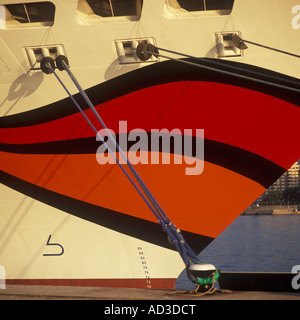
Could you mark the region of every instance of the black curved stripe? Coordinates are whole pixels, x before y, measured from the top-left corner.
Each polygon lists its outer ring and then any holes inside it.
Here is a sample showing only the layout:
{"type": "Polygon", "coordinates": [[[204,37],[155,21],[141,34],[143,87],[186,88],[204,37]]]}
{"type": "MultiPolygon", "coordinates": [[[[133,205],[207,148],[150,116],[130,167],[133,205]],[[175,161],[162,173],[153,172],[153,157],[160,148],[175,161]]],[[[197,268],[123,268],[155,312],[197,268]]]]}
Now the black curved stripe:
{"type": "MultiPolygon", "coordinates": [[[[300,93],[292,92],[288,90],[284,89],[275,88],[271,85],[258,83],[254,81],[242,79],[217,72],[203,69],[173,61],[165,61],[138,69],[85,90],[94,105],[98,105],[129,93],[149,87],[161,84],[180,81],[208,81],[233,85],[250,89],[273,96],[294,104],[300,107],[300,93]]],[[[0,128],[9,128],[35,125],[55,120],[78,112],[71,99],[67,98],[46,106],[19,114],[4,117],[0,118],[0,128]]],[[[251,71],[253,71],[261,73],[261,77],[254,76],[262,80],[269,81],[269,76],[278,78],[275,83],[281,84],[283,79],[292,81],[299,84],[293,87],[300,88],[300,81],[297,79],[265,69],[241,63],[223,60],[217,60],[220,65],[220,70],[230,71],[230,65],[244,69],[240,74],[251,76],[251,71]]],[[[73,95],[83,109],[86,104],[80,94],[73,95]]],[[[202,59],[205,65],[210,66],[210,61],[215,59],[202,59]]],[[[197,60],[187,59],[192,61],[197,63],[197,60]]]]}
{"type": "MultiPolygon", "coordinates": [[[[287,170],[280,166],[258,155],[234,146],[219,142],[206,139],[204,141],[204,160],[211,163],[218,165],[242,175],[260,184],[267,189],[271,185],[287,170]]],[[[97,148],[102,144],[94,138],[86,138],[82,139],[42,143],[27,145],[22,145],[0,144],[0,151],[24,154],[95,154],[96,157],[97,148]]],[[[123,151],[128,151],[134,142],[128,142],[128,149],[123,151]]],[[[170,148],[171,155],[174,152],[174,147],[171,143],[170,148]]],[[[193,141],[194,149],[196,143],[195,141],[196,137],[193,137],[193,141]]],[[[148,133],[149,142],[151,138],[150,133],[148,133]]],[[[149,150],[141,150],[144,151],[151,151],[149,150]]]]}
{"type": "MultiPolygon", "coordinates": [[[[82,219],[110,229],[132,237],[134,237],[153,244],[170,249],[175,251],[175,248],[169,242],[166,235],[159,224],[144,220],[91,204],[65,196],[32,184],[4,172],[0,170],[0,182],[7,186],[32,198],[82,219]]],[[[193,250],[198,254],[214,239],[210,237],[200,235],[182,230],[182,234],[193,250]]]]}

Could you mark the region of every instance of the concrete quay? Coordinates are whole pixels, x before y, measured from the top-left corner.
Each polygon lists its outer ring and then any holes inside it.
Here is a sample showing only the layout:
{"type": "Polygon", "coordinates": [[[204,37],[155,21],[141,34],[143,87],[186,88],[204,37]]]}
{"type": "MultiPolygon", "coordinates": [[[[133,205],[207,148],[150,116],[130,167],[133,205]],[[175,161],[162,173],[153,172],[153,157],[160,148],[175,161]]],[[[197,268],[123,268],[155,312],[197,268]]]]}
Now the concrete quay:
{"type": "Polygon", "coordinates": [[[106,301],[111,300],[125,300],[129,301],[148,300],[174,300],[181,301],[190,300],[194,301],[199,300],[270,300],[300,300],[300,293],[286,293],[256,292],[219,292],[209,295],[204,295],[188,294],[183,291],[155,290],[118,288],[72,287],[44,286],[33,286],[9,285],[4,289],[0,290],[0,300],[102,300],[106,301]]]}
{"type": "Polygon", "coordinates": [[[297,205],[292,205],[288,206],[264,206],[256,207],[252,206],[245,210],[242,215],[262,215],[260,216],[267,215],[300,215],[300,212],[297,205]]]}

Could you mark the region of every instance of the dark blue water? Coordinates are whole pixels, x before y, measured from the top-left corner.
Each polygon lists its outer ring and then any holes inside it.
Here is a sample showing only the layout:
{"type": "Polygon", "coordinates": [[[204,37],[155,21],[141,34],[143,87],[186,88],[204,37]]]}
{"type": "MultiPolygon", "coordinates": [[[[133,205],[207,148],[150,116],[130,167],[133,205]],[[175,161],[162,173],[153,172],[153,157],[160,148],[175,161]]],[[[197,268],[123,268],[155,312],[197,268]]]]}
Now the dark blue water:
{"type": "MultiPolygon", "coordinates": [[[[293,266],[300,265],[300,215],[294,216],[241,216],[202,252],[199,256],[202,263],[211,263],[221,270],[226,271],[244,271],[267,272],[291,272],[293,266]]],[[[195,288],[183,271],[176,283],[176,289],[184,289],[195,288]]]]}

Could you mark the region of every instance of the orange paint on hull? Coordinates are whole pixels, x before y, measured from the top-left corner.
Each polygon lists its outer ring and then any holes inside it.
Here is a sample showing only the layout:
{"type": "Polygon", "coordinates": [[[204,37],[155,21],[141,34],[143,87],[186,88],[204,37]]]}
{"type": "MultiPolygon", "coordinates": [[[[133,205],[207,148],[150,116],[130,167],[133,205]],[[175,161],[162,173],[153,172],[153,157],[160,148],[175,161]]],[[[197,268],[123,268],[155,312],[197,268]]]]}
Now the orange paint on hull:
{"type": "MultiPolygon", "coordinates": [[[[252,201],[264,192],[265,188],[256,182],[232,171],[205,161],[204,171],[201,175],[189,176],[185,174],[186,163],[181,164],[155,165],[135,165],[136,169],[161,206],[174,224],[183,230],[215,238],[239,215],[250,205],[252,201]]],[[[96,162],[96,154],[70,155],[35,155],[13,154],[1,152],[1,169],[6,172],[25,181],[72,198],[149,221],[157,222],[152,213],[123,173],[117,165],[101,165],[96,162]]]]}

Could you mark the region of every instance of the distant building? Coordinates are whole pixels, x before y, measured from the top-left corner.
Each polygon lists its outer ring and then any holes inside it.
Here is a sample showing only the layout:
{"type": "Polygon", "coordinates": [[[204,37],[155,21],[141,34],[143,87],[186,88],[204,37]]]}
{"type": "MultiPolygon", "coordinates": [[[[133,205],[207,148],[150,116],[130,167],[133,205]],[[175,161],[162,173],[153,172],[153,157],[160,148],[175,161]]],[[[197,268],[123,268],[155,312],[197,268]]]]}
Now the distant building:
{"type": "Polygon", "coordinates": [[[259,197],[251,206],[251,207],[255,207],[260,206],[261,203],[263,199],[263,196],[268,194],[271,191],[275,191],[280,190],[278,191],[283,191],[288,188],[300,186],[300,160],[297,162],[289,169],[271,186],[266,190],[264,194],[259,197]]]}
{"type": "Polygon", "coordinates": [[[300,160],[297,162],[286,172],[267,190],[270,191],[274,191],[276,190],[283,191],[288,188],[300,186],[300,160]]]}

